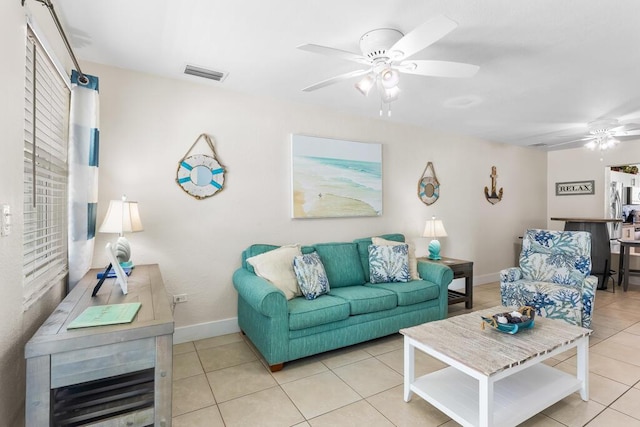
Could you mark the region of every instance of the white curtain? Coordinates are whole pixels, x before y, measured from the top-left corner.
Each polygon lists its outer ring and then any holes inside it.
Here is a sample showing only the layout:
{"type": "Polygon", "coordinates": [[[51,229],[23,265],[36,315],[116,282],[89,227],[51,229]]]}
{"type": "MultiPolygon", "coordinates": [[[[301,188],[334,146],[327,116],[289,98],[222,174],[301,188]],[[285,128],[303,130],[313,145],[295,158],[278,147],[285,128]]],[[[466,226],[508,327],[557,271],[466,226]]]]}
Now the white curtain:
{"type": "Polygon", "coordinates": [[[95,240],[98,194],[99,134],[99,81],[97,77],[87,75],[81,76],[77,71],[73,70],[71,80],[72,85],[71,94],[68,159],[69,159],[68,209],[69,215],[69,240],[68,244],[69,260],[69,290],[73,289],[77,282],[84,276],[91,266],[95,240]]]}

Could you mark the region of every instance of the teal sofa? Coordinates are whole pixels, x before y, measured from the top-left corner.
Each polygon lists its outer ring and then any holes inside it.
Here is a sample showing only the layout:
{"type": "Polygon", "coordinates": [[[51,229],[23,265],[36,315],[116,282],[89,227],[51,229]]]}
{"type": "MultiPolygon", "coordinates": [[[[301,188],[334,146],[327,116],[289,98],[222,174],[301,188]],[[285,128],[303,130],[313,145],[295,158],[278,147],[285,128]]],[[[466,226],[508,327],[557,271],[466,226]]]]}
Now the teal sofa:
{"type": "MultiPolygon", "coordinates": [[[[278,248],[274,245],[254,244],[242,252],[242,265],[233,275],[234,286],[238,293],[238,306],[237,310],[239,327],[260,352],[273,371],[281,370],[284,363],[293,360],[396,333],[401,329],[423,323],[446,318],[448,310],[448,286],[454,278],[450,268],[433,263],[418,262],[418,271],[422,280],[414,280],[404,283],[369,284],[369,269],[368,248],[372,243],[371,238],[364,238],[349,242],[321,243],[301,247],[302,254],[317,251],[325,268],[330,287],[330,293],[309,301],[301,296],[287,300],[284,293],[269,282],[255,274],[253,268],[246,260],[251,257],[278,248]]],[[[404,242],[403,234],[387,234],[379,237],[389,240],[404,242]]]]}

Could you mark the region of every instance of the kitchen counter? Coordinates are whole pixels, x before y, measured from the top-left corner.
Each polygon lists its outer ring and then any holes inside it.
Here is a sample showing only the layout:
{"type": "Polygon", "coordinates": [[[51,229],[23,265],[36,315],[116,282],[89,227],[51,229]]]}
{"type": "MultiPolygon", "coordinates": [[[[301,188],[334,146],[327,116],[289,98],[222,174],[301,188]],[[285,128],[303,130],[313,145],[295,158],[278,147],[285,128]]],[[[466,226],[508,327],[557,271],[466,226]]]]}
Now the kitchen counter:
{"type": "Polygon", "coordinates": [[[618,222],[622,222],[622,219],[610,218],[566,218],[552,217],[549,219],[556,221],[574,222],[589,223],[601,223],[618,222]]]}

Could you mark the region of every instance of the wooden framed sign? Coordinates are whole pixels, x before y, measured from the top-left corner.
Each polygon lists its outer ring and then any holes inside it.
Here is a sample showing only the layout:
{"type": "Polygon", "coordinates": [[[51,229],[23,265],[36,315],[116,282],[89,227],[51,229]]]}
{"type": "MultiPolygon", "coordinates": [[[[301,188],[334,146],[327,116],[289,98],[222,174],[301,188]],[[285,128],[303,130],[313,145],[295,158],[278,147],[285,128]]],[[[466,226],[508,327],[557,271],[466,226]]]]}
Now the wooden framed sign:
{"type": "Polygon", "coordinates": [[[594,180],[590,180],[586,181],[560,182],[556,182],[556,196],[579,195],[593,195],[595,192],[594,180]]]}

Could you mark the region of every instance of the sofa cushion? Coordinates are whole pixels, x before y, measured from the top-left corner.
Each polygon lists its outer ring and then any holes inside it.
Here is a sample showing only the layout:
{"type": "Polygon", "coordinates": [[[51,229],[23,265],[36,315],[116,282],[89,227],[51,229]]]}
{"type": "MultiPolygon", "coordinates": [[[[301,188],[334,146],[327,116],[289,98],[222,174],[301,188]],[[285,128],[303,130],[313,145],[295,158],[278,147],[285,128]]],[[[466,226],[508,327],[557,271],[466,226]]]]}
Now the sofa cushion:
{"type": "Polygon", "coordinates": [[[365,281],[364,275],[357,248],[356,243],[323,243],[314,245],[314,246],[320,257],[324,266],[328,279],[332,289],[346,286],[363,285],[365,281]]]}
{"type": "Polygon", "coordinates": [[[373,283],[399,282],[408,282],[410,279],[408,261],[408,245],[403,244],[394,246],[379,246],[373,245],[369,246],[370,282],[373,283]]]}
{"type": "Polygon", "coordinates": [[[295,245],[283,246],[273,250],[246,259],[246,262],[254,268],[256,275],[271,282],[273,285],[282,290],[288,300],[296,296],[301,295],[296,276],[293,269],[293,262],[294,256],[301,256],[300,245],[295,245]]]}
{"type": "Polygon", "coordinates": [[[253,273],[255,273],[253,266],[246,262],[248,258],[250,258],[264,253],[279,248],[279,246],[267,244],[254,244],[243,251],[242,256],[242,263],[244,268],[253,273]]]}
{"type": "MultiPolygon", "coordinates": [[[[373,243],[371,237],[366,238],[362,238],[354,240],[354,242],[357,246],[359,255],[363,269],[365,277],[365,282],[370,282],[370,275],[369,256],[368,247],[373,243]]],[[[401,234],[396,233],[394,234],[390,234],[380,235],[379,237],[389,241],[394,241],[404,243],[405,237],[401,234]]]]}
{"type": "Polygon", "coordinates": [[[405,283],[391,283],[369,284],[365,286],[380,289],[384,289],[393,292],[397,295],[398,306],[406,306],[439,298],[440,292],[440,287],[434,283],[422,280],[415,280],[405,283]]]}
{"type": "MultiPolygon", "coordinates": [[[[415,253],[415,246],[413,243],[407,242],[408,247],[409,265],[409,271],[411,280],[421,280],[417,268],[417,259],[415,253]]],[[[384,245],[401,245],[405,243],[401,242],[385,239],[381,237],[372,237],[372,244],[379,246],[384,245]]]]}
{"type": "Polygon", "coordinates": [[[293,261],[294,272],[297,278],[299,288],[306,299],[314,299],[321,295],[329,292],[330,286],[323,264],[317,252],[313,252],[309,254],[304,254],[300,256],[296,256],[293,261]]]}
{"type": "Polygon", "coordinates": [[[309,300],[300,297],[292,299],[288,301],[289,321],[289,330],[298,330],[321,325],[347,319],[350,313],[350,306],[348,301],[328,295],[323,295],[315,299],[309,300]]]}
{"type": "Polygon", "coordinates": [[[397,306],[397,297],[395,293],[385,289],[366,286],[349,286],[340,288],[332,288],[330,295],[336,297],[340,298],[346,301],[350,304],[350,315],[356,315],[391,309],[397,306]]]}

